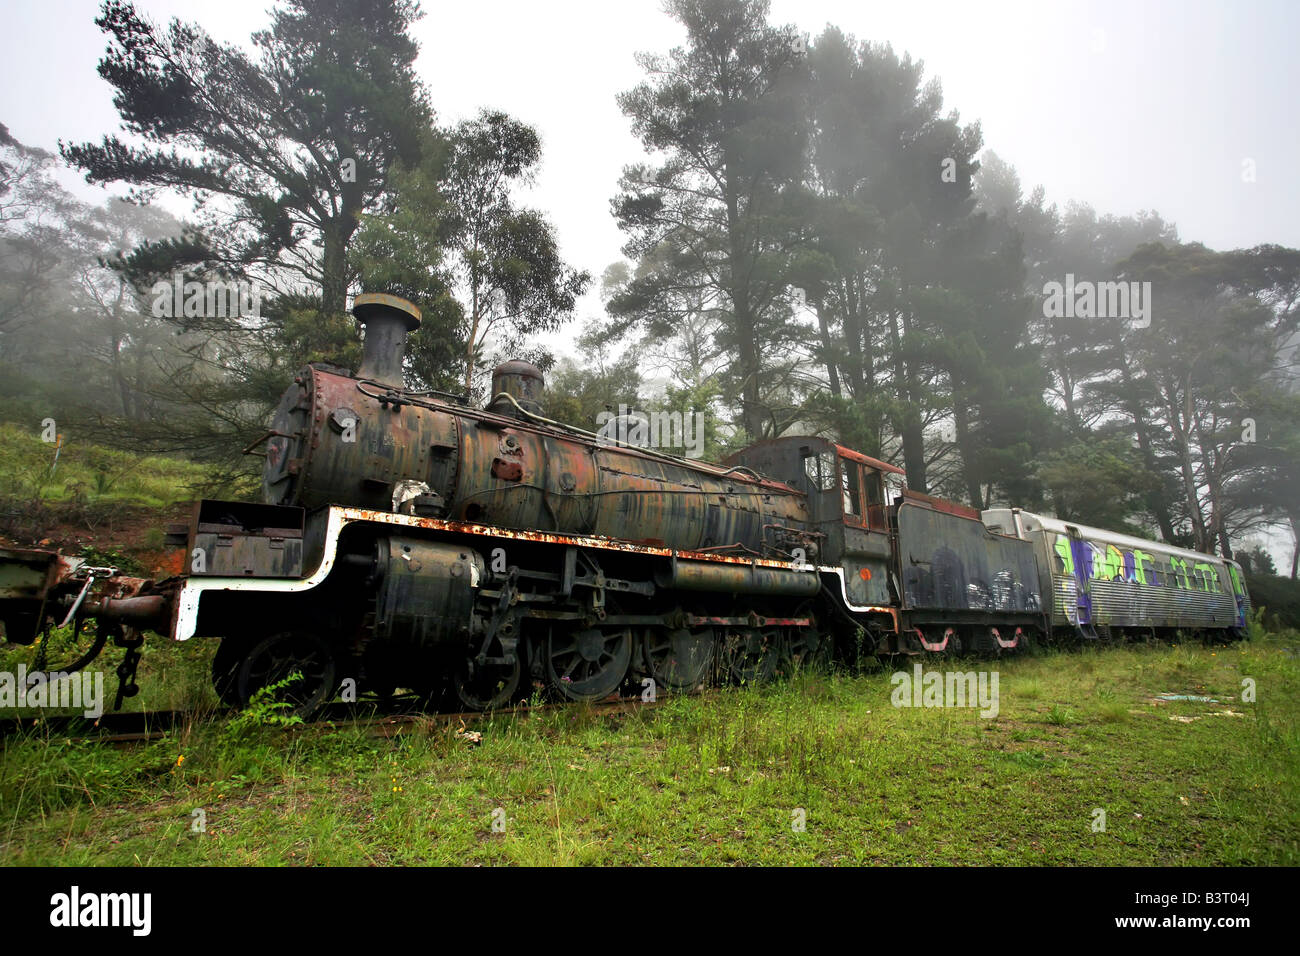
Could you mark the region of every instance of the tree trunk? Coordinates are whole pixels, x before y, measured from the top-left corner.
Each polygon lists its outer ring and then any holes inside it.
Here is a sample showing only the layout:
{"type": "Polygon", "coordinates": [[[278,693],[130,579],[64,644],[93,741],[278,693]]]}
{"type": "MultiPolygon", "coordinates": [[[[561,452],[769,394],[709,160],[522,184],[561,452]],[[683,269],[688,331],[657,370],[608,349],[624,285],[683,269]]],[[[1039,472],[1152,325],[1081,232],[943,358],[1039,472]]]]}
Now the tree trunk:
{"type": "Polygon", "coordinates": [[[737,342],[741,388],[742,422],[752,442],[764,439],[766,417],[760,403],[760,366],[747,276],[749,267],[745,260],[738,195],[730,173],[733,164],[729,162],[725,187],[729,249],[730,291],[737,342]]]}
{"type": "Polygon", "coordinates": [[[327,316],[338,316],[346,313],[347,284],[347,234],[338,222],[329,222],[323,226],[324,246],[322,265],[322,313],[327,316]]]}
{"type": "Polygon", "coordinates": [[[957,446],[962,458],[963,475],[971,505],[977,509],[983,510],[984,505],[983,497],[979,482],[973,476],[968,445],[969,441],[969,416],[965,401],[958,388],[954,386],[952,399],[955,428],[955,437],[957,446]]]}
{"type": "MultiPolygon", "coordinates": [[[[1121,372],[1124,388],[1126,410],[1133,422],[1135,436],[1144,466],[1150,474],[1158,474],[1157,466],[1147,424],[1128,363],[1124,359],[1123,348],[1116,350],[1116,362],[1121,372]]],[[[1172,542],[1174,538],[1172,517],[1159,489],[1152,491],[1147,497],[1147,503],[1156,519],[1164,541],[1172,542]]]]}
{"type": "Polygon", "coordinates": [[[1300,566],[1300,516],[1294,514],[1289,516],[1289,521],[1293,536],[1293,556],[1290,577],[1293,581],[1297,579],[1297,571],[1300,566]]]}
{"type": "Polygon", "coordinates": [[[913,403],[908,373],[902,355],[902,335],[899,328],[901,313],[894,309],[890,315],[888,322],[894,369],[894,383],[896,394],[905,404],[902,419],[897,426],[903,447],[904,468],[909,488],[927,494],[927,473],[924,450],[924,439],[921,418],[913,403]]]}
{"type": "Polygon", "coordinates": [[[1210,500],[1210,512],[1207,538],[1212,542],[1217,541],[1220,555],[1225,558],[1231,560],[1233,556],[1226,530],[1226,522],[1223,510],[1223,457],[1218,454],[1211,437],[1207,437],[1203,428],[1198,421],[1196,425],[1196,434],[1201,449],[1202,459],[1205,463],[1204,474],[1210,500]]]}
{"type": "Polygon", "coordinates": [[[1209,551],[1210,547],[1207,530],[1197,493],[1194,466],[1191,457],[1190,443],[1184,425],[1176,395],[1171,386],[1165,386],[1164,391],[1174,449],[1179,461],[1179,470],[1183,485],[1186,506],[1193,526],[1194,548],[1198,550],[1209,551]]]}
{"type": "Polygon", "coordinates": [[[825,309],[822,305],[818,304],[813,306],[817,317],[819,332],[824,358],[824,363],[827,373],[830,390],[833,397],[838,400],[843,396],[836,362],[833,356],[832,344],[828,320],[825,309]]]}
{"type": "Polygon", "coordinates": [[[843,282],[844,300],[844,311],[843,320],[845,345],[848,352],[848,366],[846,373],[855,398],[861,398],[866,390],[864,381],[865,365],[862,354],[862,335],[860,315],[860,298],[855,287],[854,277],[848,275],[843,282]]]}
{"type": "MultiPolygon", "coordinates": [[[[472,283],[471,325],[467,341],[465,359],[466,363],[465,380],[465,390],[467,397],[472,391],[472,382],[475,363],[476,340],[480,321],[479,289],[476,283],[472,283]]],[[[488,396],[489,403],[496,396],[488,396]]]]}

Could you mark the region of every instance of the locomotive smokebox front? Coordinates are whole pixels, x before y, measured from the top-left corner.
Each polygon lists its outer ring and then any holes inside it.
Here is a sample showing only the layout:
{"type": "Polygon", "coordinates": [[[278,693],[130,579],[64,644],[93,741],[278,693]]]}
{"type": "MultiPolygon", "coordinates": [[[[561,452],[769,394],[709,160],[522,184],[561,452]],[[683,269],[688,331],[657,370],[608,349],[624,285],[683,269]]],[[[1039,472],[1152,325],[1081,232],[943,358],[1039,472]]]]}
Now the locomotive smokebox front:
{"type": "Polygon", "coordinates": [[[457,443],[456,425],[451,414],[414,404],[404,397],[403,367],[407,335],[421,324],[420,310],[408,301],[386,294],[367,293],[356,296],[353,312],[365,329],[363,359],[355,376],[320,363],[300,370],[274,413],[263,472],[263,495],[268,503],[314,508],[331,504],[392,511],[396,494],[415,486],[424,504],[434,512],[450,481],[457,443]]]}

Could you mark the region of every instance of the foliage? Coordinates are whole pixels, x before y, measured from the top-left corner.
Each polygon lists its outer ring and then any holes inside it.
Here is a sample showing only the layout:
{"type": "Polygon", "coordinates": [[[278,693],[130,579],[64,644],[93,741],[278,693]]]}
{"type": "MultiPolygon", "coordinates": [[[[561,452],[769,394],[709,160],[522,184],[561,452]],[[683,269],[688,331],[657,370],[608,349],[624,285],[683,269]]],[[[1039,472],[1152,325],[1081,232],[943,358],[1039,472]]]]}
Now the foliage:
{"type": "MultiPolygon", "coordinates": [[[[424,323],[412,340],[410,372],[418,384],[470,394],[486,362],[485,348],[493,336],[503,358],[524,355],[529,337],[556,330],[588,286],[590,274],[568,267],[560,257],[554,229],[539,211],[516,207],[512,192],[532,181],[541,158],[541,142],[535,130],[501,112],[485,110],[445,134],[434,133],[419,165],[398,165],[393,174],[393,193],[379,211],[365,218],[354,255],[364,288],[410,297],[424,312],[424,323]]],[[[538,364],[545,369],[552,360],[542,355],[538,364]]]]}
{"type": "Polygon", "coordinates": [[[1047,489],[1057,518],[1081,524],[1142,535],[1143,531],[1130,525],[1130,516],[1140,511],[1157,477],[1146,472],[1137,454],[1123,437],[1087,437],[1043,454],[1039,461],[1037,477],[1047,489]]]}
{"type": "Polygon", "coordinates": [[[1259,545],[1255,546],[1247,552],[1237,552],[1236,557],[1245,573],[1250,574],[1254,573],[1263,576],[1272,576],[1277,574],[1277,570],[1271,555],[1259,545]]]}
{"type": "Polygon", "coordinates": [[[230,719],[224,728],[223,732],[227,740],[233,743],[243,740],[256,731],[265,728],[284,728],[303,724],[303,718],[294,712],[294,705],[287,701],[277,699],[277,695],[304,678],[300,671],[294,671],[284,678],[266,685],[255,691],[246,707],[230,719]]]}
{"type": "Polygon", "coordinates": [[[1282,627],[1300,630],[1300,582],[1293,579],[1272,575],[1254,573],[1245,575],[1245,581],[1252,605],[1261,615],[1268,626],[1274,628],[1282,627]]]}
{"type": "Polygon", "coordinates": [[[99,65],[99,74],[115,88],[114,102],[126,131],[150,144],[136,147],[114,135],[97,144],[62,145],[63,156],[85,171],[90,182],[129,182],[144,199],[165,188],[195,197],[199,210],[209,212],[205,227],[184,247],[153,247],[177,265],[198,264],[239,274],[261,270],[268,279],[279,273],[319,294],[325,316],[342,315],[348,286],[347,249],[362,213],[374,208],[388,188],[388,174],[395,161],[416,162],[433,115],[413,67],[418,49],[408,30],[422,14],[413,0],[382,0],[360,5],[331,0],[292,0],[272,10],[272,26],[251,36],[260,62],[235,46],[218,44],[199,25],[173,20],[166,30],[148,21],[126,0],[105,0],[97,25],[110,37],[110,47],[99,65]]]}
{"type": "Polygon", "coordinates": [[[803,335],[792,323],[787,289],[802,196],[798,181],[806,128],[800,120],[799,90],[805,70],[791,40],[794,33],[767,24],[767,0],[673,0],[666,9],[687,28],[688,43],[664,57],[641,53],[637,60],[651,77],[617,100],[647,152],[664,157],[658,164],[640,163],[626,167],[612,207],[621,229],[630,235],[623,252],[639,261],[631,280],[608,301],[610,314],[659,338],[684,317],[706,312],[718,321],[716,337],[731,360],[723,371],[727,394],[739,401],[739,425],[755,438],[778,434],[797,416],[798,392],[789,388],[799,363],[792,356],[803,335]]]}

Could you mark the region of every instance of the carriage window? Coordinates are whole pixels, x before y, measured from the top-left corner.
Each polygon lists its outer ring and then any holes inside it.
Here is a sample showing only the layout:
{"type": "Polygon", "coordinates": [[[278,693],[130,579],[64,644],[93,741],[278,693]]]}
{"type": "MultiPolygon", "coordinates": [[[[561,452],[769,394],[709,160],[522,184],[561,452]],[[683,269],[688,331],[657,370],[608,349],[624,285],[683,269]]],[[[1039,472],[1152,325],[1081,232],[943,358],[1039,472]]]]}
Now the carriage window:
{"type": "Polygon", "coordinates": [[[860,467],[857,463],[842,459],[842,483],[843,511],[846,516],[858,516],[862,515],[861,504],[861,488],[860,467]]]}
{"type": "Polygon", "coordinates": [[[1160,575],[1156,565],[1150,561],[1142,560],[1142,567],[1146,583],[1155,586],[1160,586],[1161,582],[1160,575]]]}
{"type": "Polygon", "coordinates": [[[829,453],[822,453],[818,454],[809,454],[804,457],[805,472],[809,482],[814,489],[820,491],[828,491],[835,488],[836,480],[833,456],[829,453]]]}
{"type": "Polygon", "coordinates": [[[1090,576],[1093,579],[1105,579],[1103,564],[1103,554],[1100,548],[1091,542],[1085,542],[1089,557],[1091,571],[1090,576]]]}

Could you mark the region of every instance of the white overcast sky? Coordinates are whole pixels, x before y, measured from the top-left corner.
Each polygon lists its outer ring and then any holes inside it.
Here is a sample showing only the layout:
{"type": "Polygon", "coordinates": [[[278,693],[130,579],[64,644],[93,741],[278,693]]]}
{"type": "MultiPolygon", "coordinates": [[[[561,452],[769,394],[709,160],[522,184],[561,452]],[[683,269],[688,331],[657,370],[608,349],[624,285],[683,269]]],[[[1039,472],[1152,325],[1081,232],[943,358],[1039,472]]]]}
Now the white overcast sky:
{"type": "MultiPolygon", "coordinates": [[[[1295,99],[1300,92],[1300,3],[1289,0],[1089,0],[1085,2],[773,0],[770,20],[816,36],[828,22],[863,40],[885,41],[925,62],[927,75],[942,80],[946,107],[982,124],[985,144],[1018,169],[1026,191],[1042,183],[1051,202],[1086,201],[1103,214],[1155,210],[1178,225],[1181,238],[1224,250],[1269,242],[1300,248],[1300,126],[1295,99]],[[1253,160],[1257,180],[1243,183],[1242,161],[1253,160]]],[[[546,150],[539,182],[524,200],[546,212],[557,227],[565,258],[597,276],[618,257],[623,240],[608,209],[622,167],[643,155],[614,99],[643,78],[632,57],[636,50],[663,52],[684,39],[684,30],[662,12],[660,0],[481,0],[477,3],[424,1],[425,18],[415,28],[422,49],[417,66],[444,124],[471,116],[482,107],[500,108],[538,128],[546,150]]],[[[0,20],[0,119],[21,142],[53,149],[58,141],[96,140],[119,127],[109,87],[95,71],[108,40],[96,27],[97,0],[5,0],[0,20]]],[[[219,40],[246,44],[250,33],[266,24],[270,0],[139,0],[137,7],[157,22],[176,17],[197,22],[219,40]]],[[[68,174],[63,181],[86,200],[101,201],[107,194],[68,174]]],[[[601,311],[594,287],[577,313],[580,320],[601,311]]],[[[574,323],[556,344],[563,351],[581,323],[574,323]]],[[[1279,560],[1286,551],[1271,540],[1279,560]]],[[[187,205],[167,203],[178,214],[187,205]]]]}
{"type": "MultiPolygon", "coordinates": [[[[1018,168],[1026,190],[1041,182],[1051,201],[1080,200],[1117,215],[1151,208],[1177,224],[1181,237],[1222,249],[1268,242],[1300,247],[1300,131],[1295,98],[1300,91],[1300,4],[1283,0],[1130,0],[1118,2],[862,2],[858,0],[773,0],[770,20],[816,35],[829,22],[862,39],[889,42],[926,63],[927,75],[941,78],[947,106],[982,124],[986,145],[1018,168]],[[1254,160],[1256,182],[1241,181],[1244,159],[1254,160]]],[[[642,77],[632,58],[636,50],[664,51],[684,38],[684,30],[662,12],[660,0],[427,2],[416,30],[422,48],[417,66],[444,123],[470,116],[483,106],[503,109],[539,128],[544,142],[544,169],[526,201],[546,211],[557,227],[565,256],[596,275],[619,256],[623,239],[608,210],[621,167],[642,155],[614,98],[642,77]]],[[[119,128],[109,86],[94,71],[107,39],[95,26],[96,0],[5,0],[0,39],[0,119],[20,141],[53,149],[58,140],[94,140],[119,128]]],[[[159,22],[175,16],[196,21],[220,40],[242,43],[267,21],[268,0],[141,0],[137,7],[159,22]]],[[[105,195],[68,175],[65,180],[88,200],[105,195]]],[[[593,291],[579,315],[600,309],[593,291]]]]}

